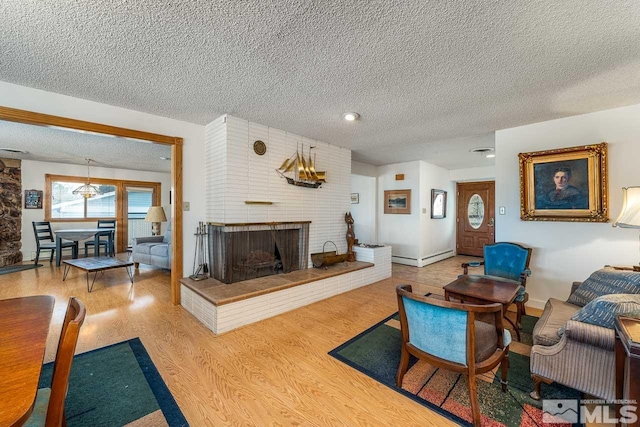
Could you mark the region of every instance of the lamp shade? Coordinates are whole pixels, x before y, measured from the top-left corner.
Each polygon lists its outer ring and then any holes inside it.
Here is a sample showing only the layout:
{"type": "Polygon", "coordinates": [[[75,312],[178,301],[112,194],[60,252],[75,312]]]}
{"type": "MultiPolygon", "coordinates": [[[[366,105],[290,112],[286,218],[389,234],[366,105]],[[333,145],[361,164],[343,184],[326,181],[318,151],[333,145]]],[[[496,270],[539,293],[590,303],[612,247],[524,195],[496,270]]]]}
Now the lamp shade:
{"type": "Polygon", "coordinates": [[[615,227],[630,228],[640,228],[640,186],[623,188],[623,204],[621,212],[616,220],[612,225],[615,227]]]}
{"type": "Polygon", "coordinates": [[[161,206],[153,206],[151,207],[150,207],[145,218],[145,221],[150,222],[166,222],[167,220],[164,210],[161,206]]]}

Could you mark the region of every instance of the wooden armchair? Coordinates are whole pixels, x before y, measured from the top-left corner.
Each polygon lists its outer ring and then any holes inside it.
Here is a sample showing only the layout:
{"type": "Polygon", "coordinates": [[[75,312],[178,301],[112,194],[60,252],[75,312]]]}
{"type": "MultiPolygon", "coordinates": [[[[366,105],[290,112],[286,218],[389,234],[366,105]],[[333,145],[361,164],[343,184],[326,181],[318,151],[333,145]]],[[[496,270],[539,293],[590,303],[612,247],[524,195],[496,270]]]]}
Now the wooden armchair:
{"type": "Polygon", "coordinates": [[[526,280],[531,274],[529,267],[532,249],[520,245],[515,243],[504,242],[500,242],[484,246],[484,260],[479,262],[462,263],[463,274],[468,275],[468,267],[475,267],[484,266],[484,275],[491,276],[498,279],[510,281],[518,284],[522,286],[515,300],[517,311],[516,327],[521,330],[521,321],[522,315],[526,315],[525,303],[528,302],[529,296],[526,292],[526,280]]]}
{"type": "Polygon", "coordinates": [[[458,372],[468,377],[470,399],[474,426],[481,426],[481,415],[477,395],[476,376],[491,370],[500,364],[502,390],[506,391],[507,383],[509,345],[511,341],[510,331],[503,329],[502,304],[475,305],[442,301],[412,293],[412,285],[399,285],[396,290],[398,300],[402,337],[401,359],[396,377],[396,385],[401,388],[403,378],[408,369],[410,354],[436,367],[458,372]]]}

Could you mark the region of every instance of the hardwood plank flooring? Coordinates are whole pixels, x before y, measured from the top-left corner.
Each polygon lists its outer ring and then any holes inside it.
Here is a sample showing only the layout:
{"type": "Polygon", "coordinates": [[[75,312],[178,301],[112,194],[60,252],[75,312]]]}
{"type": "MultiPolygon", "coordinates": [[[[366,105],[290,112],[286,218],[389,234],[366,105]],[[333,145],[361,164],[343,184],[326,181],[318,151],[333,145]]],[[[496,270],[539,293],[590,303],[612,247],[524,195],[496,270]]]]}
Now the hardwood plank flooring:
{"type": "Polygon", "coordinates": [[[62,269],[44,261],[44,267],[0,276],[0,299],[29,295],[48,294],[57,298],[44,361],[53,360],[67,301],[70,296],[79,297],[87,306],[87,317],[80,334],[77,352],[83,352],[139,336],[191,426],[391,426],[443,426],[455,424],[334,359],[326,353],[397,310],[394,287],[400,283],[410,283],[426,291],[441,293],[441,287],[458,276],[463,258],[457,257],[422,269],[394,265],[394,277],[218,336],[213,334],[182,308],[171,304],[170,275],[168,271],[141,266],[135,273],[133,286],[124,270],[111,270],[98,277],[92,294],[86,292],[84,272],[72,271],[62,283],[62,269]],[[429,267],[437,273],[428,274],[429,267]]]}

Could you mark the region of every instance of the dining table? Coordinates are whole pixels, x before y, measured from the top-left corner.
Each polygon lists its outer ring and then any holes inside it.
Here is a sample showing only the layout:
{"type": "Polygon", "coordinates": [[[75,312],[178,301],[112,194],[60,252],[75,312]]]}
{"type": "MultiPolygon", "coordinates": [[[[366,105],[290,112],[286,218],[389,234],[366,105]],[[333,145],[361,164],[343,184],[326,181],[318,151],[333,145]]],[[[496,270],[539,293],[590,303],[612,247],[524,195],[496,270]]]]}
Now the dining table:
{"type": "MultiPolygon", "coordinates": [[[[113,247],[113,236],[115,229],[111,228],[92,228],[88,229],[66,229],[54,230],[56,237],[56,265],[58,268],[61,264],[61,248],[62,240],[74,241],[77,245],[79,241],[94,237],[94,255],[99,257],[99,252],[100,244],[99,246],[100,237],[106,235],[109,239],[109,247],[113,247]]],[[[77,253],[79,253],[79,248],[77,249],[75,258],[77,258],[77,253]]]]}
{"type": "Polygon", "coordinates": [[[0,426],[21,426],[27,421],[33,409],[35,402],[55,300],[53,296],[44,295],[17,298],[0,300],[0,426]]]}

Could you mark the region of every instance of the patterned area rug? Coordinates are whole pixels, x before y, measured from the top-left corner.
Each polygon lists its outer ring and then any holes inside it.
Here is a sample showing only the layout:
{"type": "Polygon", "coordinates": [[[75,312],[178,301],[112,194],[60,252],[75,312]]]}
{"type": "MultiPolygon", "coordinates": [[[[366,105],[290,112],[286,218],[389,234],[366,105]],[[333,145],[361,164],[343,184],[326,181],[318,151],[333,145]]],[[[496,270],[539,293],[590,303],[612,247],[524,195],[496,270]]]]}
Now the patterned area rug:
{"type": "MultiPolygon", "coordinates": [[[[167,387],[158,372],[139,338],[130,340],[74,356],[65,408],[68,427],[88,426],[95,427],[128,426],[133,427],[154,426],[189,426],[167,387]]],[[[53,363],[48,363],[43,368],[39,387],[50,387],[53,363]]]]}
{"type": "MultiPolygon", "coordinates": [[[[403,380],[402,389],[395,387],[395,377],[399,363],[401,341],[400,324],[397,312],[332,351],[330,355],[395,390],[462,425],[469,425],[472,419],[469,398],[467,380],[465,376],[432,366],[423,361],[419,361],[412,356],[409,369],[403,380]]],[[[508,390],[505,394],[501,389],[499,367],[477,378],[478,397],[482,414],[482,426],[543,426],[542,402],[530,399],[529,394],[534,388],[529,369],[529,357],[532,340],[531,333],[538,318],[524,315],[522,321],[523,328],[521,342],[513,342],[510,346],[508,381],[508,390]]],[[[542,384],[542,392],[545,399],[580,399],[580,392],[554,383],[550,385],[542,384]]],[[[563,424],[552,424],[557,427],[563,424]]]]}

